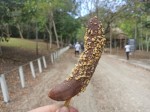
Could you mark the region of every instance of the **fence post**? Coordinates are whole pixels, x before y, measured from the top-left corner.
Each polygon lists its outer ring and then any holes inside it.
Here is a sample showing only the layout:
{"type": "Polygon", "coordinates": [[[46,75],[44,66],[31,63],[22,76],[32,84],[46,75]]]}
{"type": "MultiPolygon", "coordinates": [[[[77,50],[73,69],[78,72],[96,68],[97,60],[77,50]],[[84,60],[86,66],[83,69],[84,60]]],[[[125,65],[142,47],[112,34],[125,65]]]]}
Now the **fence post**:
{"type": "Polygon", "coordinates": [[[62,52],[62,51],[60,48],[60,56],[62,52]]]}
{"type": "Polygon", "coordinates": [[[42,57],[42,58],[44,66],[44,68],[47,68],[46,59],[45,61],[45,56],[42,57]]]}
{"type": "Polygon", "coordinates": [[[55,59],[57,59],[57,51],[55,51],[55,59]]]}
{"type": "Polygon", "coordinates": [[[54,60],[55,62],[55,51],[53,54],[54,60]]]}
{"type": "Polygon", "coordinates": [[[56,51],[56,58],[58,58],[58,51],[56,51]]]}
{"type": "Polygon", "coordinates": [[[35,76],[35,72],[32,60],[30,63],[30,67],[33,78],[37,77],[35,76]]]}
{"type": "Polygon", "coordinates": [[[60,50],[58,50],[58,58],[60,55],[60,50]]]}
{"type": "Polygon", "coordinates": [[[53,58],[53,62],[55,62],[55,52],[52,53],[53,58]]]}
{"type": "Polygon", "coordinates": [[[54,54],[55,54],[54,57],[55,55],[55,60],[56,60],[56,50],[54,54]]]}
{"type": "Polygon", "coordinates": [[[53,65],[53,57],[52,52],[50,56],[51,56],[51,62],[53,65]]]}
{"type": "Polygon", "coordinates": [[[21,65],[19,68],[19,73],[21,84],[22,88],[26,87],[25,86],[25,81],[24,76],[23,67],[21,65]]]}
{"type": "Polygon", "coordinates": [[[3,73],[0,77],[0,82],[3,96],[4,103],[5,101],[7,103],[9,100],[8,88],[6,82],[4,74],[3,73]]]}
{"type": "Polygon", "coordinates": [[[39,71],[39,73],[42,73],[42,68],[40,59],[41,58],[37,59],[38,63],[39,71]]]}
{"type": "Polygon", "coordinates": [[[57,51],[55,51],[55,59],[57,59],[57,51]]]}

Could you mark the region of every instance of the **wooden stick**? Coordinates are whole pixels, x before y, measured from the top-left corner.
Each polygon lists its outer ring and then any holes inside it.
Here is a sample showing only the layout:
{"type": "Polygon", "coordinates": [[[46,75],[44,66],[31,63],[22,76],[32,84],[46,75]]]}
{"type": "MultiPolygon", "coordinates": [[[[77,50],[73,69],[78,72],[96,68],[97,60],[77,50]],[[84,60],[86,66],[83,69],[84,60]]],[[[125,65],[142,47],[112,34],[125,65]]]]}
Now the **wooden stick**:
{"type": "Polygon", "coordinates": [[[64,106],[69,107],[69,106],[71,99],[71,98],[67,100],[66,100],[64,104],[64,106]]]}

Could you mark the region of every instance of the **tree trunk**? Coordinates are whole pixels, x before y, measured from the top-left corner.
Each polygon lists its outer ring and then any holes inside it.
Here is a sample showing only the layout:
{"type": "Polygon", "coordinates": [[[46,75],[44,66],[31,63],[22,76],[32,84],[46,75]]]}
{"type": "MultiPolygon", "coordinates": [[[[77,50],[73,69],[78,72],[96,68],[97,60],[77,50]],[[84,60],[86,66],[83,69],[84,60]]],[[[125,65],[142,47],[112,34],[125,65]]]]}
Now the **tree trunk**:
{"type": "MultiPolygon", "coordinates": [[[[51,49],[52,47],[52,33],[51,28],[52,30],[52,23],[53,25],[52,21],[49,21],[49,30],[50,28],[49,33],[49,43],[51,49]]],[[[52,14],[51,13],[51,15],[52,15],[52,14]]]]}
{"type": "Polygon", "coordinates": [[[117,54],[117,42],[115,38],[114,40],[115,48],[117,54]]]}
{"type": "Polygon", "coordinates": [[[0,56],[2,56],[3,52],[2,54],[2,49],[0,44],[0,56]]]}
{"type": "Polygon", "coordinates": [[[111,30],[112,30],[110,25],[110,54],[112,53],[112,31],[111,30]]]}
{"type": "Polygon", "coordinates": [[[9,26],[8,24],[3,24],[3,26],[1,27],[3,27],[5,31],[3,32],[2,30],[2,37],[3,35],[3,34],[7,37],[9,38],[10,37],[10,33],[9,26]]]}
{"type": "Polygon", "coordinates": [[[150,43],[150,38],[149,36],[148,43],[148,51],[146,52],[149,52],[150,50],[149,51],[150,43]]]}
{"type": "Polygon", "coordinates": [[[146,51],[149,52],[149,43],[148,34],[146,32],[146,51]]]}
{"type": "Polygon", "coordinates": [[[23,39],[25,38],[23,37],[21,29],[19,24],[17,24],[17,28],[19,32],[19,34],[22,40],[23,39]]]}
{"type": "Polygon", "coordinates": [[[69,38],[67,44],[71,44],[71,39],[73,38],[69,38]]]}
{"type": "Polygon", "coordinates": [[[137,24],[136,22],[135,27],[134,37],[135,41],[137,38],[137,24]]]}
{"type": "Polygon", "coordinates": [[[51,25],[49,25],[49,29],[46,25],[46,29],[49,35],[49,47],[51,50],[52,46],[52,33],[50,29],[51,29],[51,25]]]}
{"type": "Polygon", "coordinates": [[[58,37],[55,24],[54,20],[53,19],[53,23],[54,31],[55,35],[57,44],[57,48],[60,48],[58,37]]]}
{"type": "Polygon", "coordinates": [[[139,50],[141,50],[141,44],[139,39],[138,47],[139,45],[139,50]]]}
{"type": "Polygon", "coordinates": [[[50,30],[49,35],[49,48],[52,48],[52,32],[50,30]]]}
{"type": "Polygon", "coordinates": [[[142,52],[144,48],[143,45],[143,38],[141,41],[141,46],[142,52]]]}
{"type": "Polygon", "coordinates": [[[38,27],[36,22],[36,55],[39,55],[38,42],[38,27]]]}
{"type": "Polygon", "coordinates": [[[30,27],[28,23],[27,28],[27,39],[31,38],[30,37],[30,27]]]}
{"type": "MultiPolygon", "coordinates": [[[[142,40],[142,38],[143,28],[141,27],[140,36],[142,40]]],[[[139,38],[139,50],[141,50],[141,42],[139,38]]],[[[142,20],[141,22],[141,26],[142,26],[142,20]]]]}
{"type": "Polygon", "coordinates": [[[61,47],[63,47],[63,43],[62,34],[60,37],[60,42],[61,40],[60,44],[61,42],[61,47]]]}
{"type": "Polygon", "coordinates": [[[7,23],[6,28],[6,34],[8,38],[10,38],[10,34],[9,25],[7,23]]]}

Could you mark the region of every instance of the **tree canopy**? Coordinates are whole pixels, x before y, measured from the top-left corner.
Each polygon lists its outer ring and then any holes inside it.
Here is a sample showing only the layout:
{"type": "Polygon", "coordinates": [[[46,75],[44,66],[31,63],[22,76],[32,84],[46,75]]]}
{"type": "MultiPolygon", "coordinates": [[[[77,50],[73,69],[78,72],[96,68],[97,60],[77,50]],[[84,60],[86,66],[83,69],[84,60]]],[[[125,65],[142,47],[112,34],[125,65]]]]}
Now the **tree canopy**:
{"type": "Polygon", "coordinates": [[[59,36],[61,35],[64,39],[66,38],[70,39],[72,37],[70,36],[75,36],[75,33],[79,25],[78,19],[74,18],[75,14],[75,9],[76,5],[73,0],[47,0],[2,0],[0,3],[0,36],[3,37],[8,37],[13,36],[11,37],[31,38],[35,38],[34,34],[36,29],[36,24],[38,28],[39,38],[41,38],[42,40],[44,34],[47,36],[44,38],[49,38],[48,35],[46,28],[52,33],[54,41],[55,40],[54,35],[54,27],[51,23],[54,21],[56,25],[56,29],[59,36]]]}
{"type": "Polygon", "coordinates": [[[69,43],[74,41],[78,39],[78,40],[82,41],[85,30],[86,23],[88,19],[92,16],[97,15],[103,23],[105,30],[106,38],[109,39],[109,35],[112,28],[116,28],[117,27],[121,29],[128,37],[128,38],[132,38],[136,39],[139,46],[139,49],[147,46],[149,49],[150,33],[149,31],[150,27],[150,3],[143,0],[124,0],[120,2],[117,0],[1,0],[0,5],[0,40],[3,41],[8,40],[9,37],[14,37],[32,39],[38,38],[47,40],[50,44],[55,41],[57,44],[62,43],[69,43]]]}

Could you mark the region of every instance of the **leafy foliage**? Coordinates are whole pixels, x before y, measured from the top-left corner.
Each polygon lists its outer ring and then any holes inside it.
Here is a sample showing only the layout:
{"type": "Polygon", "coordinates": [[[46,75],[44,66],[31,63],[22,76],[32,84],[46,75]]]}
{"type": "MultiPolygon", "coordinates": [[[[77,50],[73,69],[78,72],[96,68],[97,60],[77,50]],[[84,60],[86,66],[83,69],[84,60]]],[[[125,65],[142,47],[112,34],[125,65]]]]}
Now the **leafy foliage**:
{"type": "Polygon", "coordinates": [[[58,30],[58,33],[60,36],[61,34],[64,39],[68,39],[72,37],[73,37],[77,36],[75,35],[77,31],[80,26],[80,24],[78,20],[73,18],[74,17],[66,12],[58,11],[56,11],[54,15],[54,19],[56,20],[56,26],[58,30]]]}
{"type": "Polygon", "coordinates": [[[28,34],[28,38],[33,38],[36,26],[35,24],[37,24],[38,30],[40,34],[41,35],[45,34],[47,37],[46,26],[46,25],[54,19],[54,20],[56,23],[56,27],[58,34],[63,36],[63,39],[68,38],[73,38],[70,36],[75,36],[76,34],[76,29],[78,28],[79,24],[79,22],[74,18],[75,14],[75,8],[76,8],[75,4],[73,0],[50,0],[52,1],[46,0],[1,0],[0,5],[0,21],[1,25],[0,26],[0,34],[2,37],[6,37],[2,34],[8,30],[7,34],[8,33],[12,35],[10,36],[16,36],[18,37],[22,32],[22,35],[27,36],[28,34]],[[63,15],[63,17],[61,13],[65,14],[63,15]],[[5,28],[2,26],[6,26],[5,28]],[[54,13],[54,18],[53,16],[54,13]],[[18,28],[18,32],[17,30],[18,28]]]}

